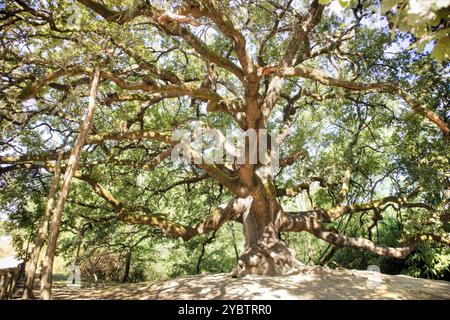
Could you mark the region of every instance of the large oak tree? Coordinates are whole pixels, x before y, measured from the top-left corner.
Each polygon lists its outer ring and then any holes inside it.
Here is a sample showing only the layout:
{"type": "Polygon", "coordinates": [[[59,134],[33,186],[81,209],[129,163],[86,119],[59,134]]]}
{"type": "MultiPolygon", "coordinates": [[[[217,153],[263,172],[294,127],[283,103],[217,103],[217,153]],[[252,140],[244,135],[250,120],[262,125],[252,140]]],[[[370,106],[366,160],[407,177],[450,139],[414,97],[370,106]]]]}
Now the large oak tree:
{"type": "Polygon", "coordinates": [[[140,224],[158,228],[166,236],[188,239],[216,230],[231,220],[243,223],[245,246],[233,275],[250,274],[274,275],[292,273],[300,267],[294,253],[281,238],[284,232],[308,232],[338,248],[348,246],[403,260],[419,242],[431,240],[449,246],[450,238],[441,227],[449,218],[444,190],[448,184],[448,85],[444,76],[448,68],[424,54],[406,50],[399,53],[399,42],[415,40],[406,33],[393,38],[374,9],[379,3],[354,1],[340,14],[333,13],[326,1],[217,1],[213,0],[165,1],[17,1],[8,1],[1,13],[1,57],[2,64],[0,174],[4,182],[22,172],[53,172],[60,150],[64,169],[79,130],[94,69],[101,70],[97,113],[80,162],[73,176],[91,188],[91,196],[103,199],[103,215],[131,224],[140,224]],[[251,149],[247,149],[247,163],[190,164],[171,161],[172,148],[180,142],[171,138],[176,129],[191,129],[200,119],[204,128],[231,129],[235,131],[278,129],[281,146],[280,169],[273,173],[268,162],[249,163],[251,149]],[[437,216],[439,221],[430,226],[425,222],[417,233],[405,235],[403,247],[385,247],[370,239],[348,236],[338,230],[335,223],[348,216],[370,216],[371,228],[391,209],[400,210],[400,217],[413,213],[427,219],[437,216]],[[193,213],[192,218],[155,211],[147,202],[155,192],[164,193],[181,186],[187,186],[185,196],[189,197],[189,189],[206,182],[211,189],[219,190],[223,203],[209,212],[193,213]],[[299,211],[287,210],[286,199],[307,193],[309,199],[307,208],[299,211]],[[129,191],[140,188],[129,181],[145,173],[152,188],[144,188],[138,193],[129,191]],[[217,84],[204,80],[210,76],[212,65],[217,73],[217,84]],[[131,176],[127,184],[120,180],[131,176]],[[383,51],[398,50],[389,55],[383,51]]]}

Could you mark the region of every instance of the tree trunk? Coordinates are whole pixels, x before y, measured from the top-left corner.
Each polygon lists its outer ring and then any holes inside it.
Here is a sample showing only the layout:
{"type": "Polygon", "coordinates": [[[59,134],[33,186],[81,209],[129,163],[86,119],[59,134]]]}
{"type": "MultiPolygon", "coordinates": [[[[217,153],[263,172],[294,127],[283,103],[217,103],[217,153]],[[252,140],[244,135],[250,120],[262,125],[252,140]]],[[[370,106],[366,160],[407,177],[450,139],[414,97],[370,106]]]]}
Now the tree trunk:
{"type": "Polygon", "coordinates": [[[84,234],[85,231],[84,226],[80,226],[78,232],[78,239],[77,246],[74,263],[76,267],[79,263],[79,260],[81,248],[83,242],[84,234]]]}
{"type": "Polygon", "coordinates": [[[243,222],[245,238],[245,244],[244,251],[239,258],[238,265],[232,273],[232,277],[241,277],[247,275],[260,275],[269,276],[286,275],[298,272],[303,265],[297,260],[295,250],[287,246],[278,236],[280,231],[282,211],[275,195],[274,187],[271,176],[259,176],[259,181],[252,193],[253,201],[250,210],[243,215],[243,222]]]}
{"type": "Polygon", "coordinates": [[[80,128],[80,132],[70,156],[64,176],[64,179],[57,205],[53,213],[52,220],[43,270],[41,282],[41,294],[40,299],[45,300],[49,300],[51,295],[52,277],[52,271],[57,241],[59,233],[61,218],[64,207],[68,194],[71,181],[76,169],[76,166],[91,126],[95,109],[97,92],[98,92],[98,84],[100,76],[100,71],[96,68],[94,75],[90,93],[89,103],[87,113],[84,122],[80,128]]]}
{"type": "Polygon", "coordinates": [[[126,257],[125,264],[124,274],[122,279],[122,283],[124,283],[128,281],[129,273],[131,267],[132,255],[132,249],[131,247],[127,253],[126,257]]]}
{"type": "Polygon", "coordinates": [[[60,152],[56,163],[54,175],[51,185],[46,206],[45,209],[40,228],[39,228],[32,255],[30,263],[28,267],[27,277],[23,294],[23,298],[26,299],[33,298],[33,286],[38,262],[41,250],[45,240],[48,230],[48,225],[53,207],[54,202],[56,193],[60,178],[61,168],[61,163],[63,154],[64,153],[60,152]]]}
{"type": "Polygon", "coordinates": [[[296,272],[303,266],[295,257],[296,253],[293,249],[288,247],[284,242],[278,238],[278,233],[277,229],[273,223],[263,224],[259,223],[254,212],[250,212],[244,220],[244,231],[246,241],[244,251],[239,258],[238,265],[232,273],[232,277],[241,277],[247,275],[255,275],[274,276],[291,274],[296,272]]]}
{"type": "Polygon", "coordinates": [[[240,262],[239,261],[239,252],[236,244],[236,240],[234,228],[232,224],[230,224],[230,228],[232,237],[233,248],[235,253],[236,259],[236,263],[240,262]]]}

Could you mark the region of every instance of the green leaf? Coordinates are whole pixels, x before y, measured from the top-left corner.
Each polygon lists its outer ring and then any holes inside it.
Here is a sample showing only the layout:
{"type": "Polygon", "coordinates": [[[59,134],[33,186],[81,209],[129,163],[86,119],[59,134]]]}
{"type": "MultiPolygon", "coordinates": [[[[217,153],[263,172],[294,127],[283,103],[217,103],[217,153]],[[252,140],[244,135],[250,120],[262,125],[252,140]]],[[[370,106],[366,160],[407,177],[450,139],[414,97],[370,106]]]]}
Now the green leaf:
{"type": "Polygon", "coordinates": [[[319,4],[324,6],[329,4],[330,0],[319,0],[319,2],[318,0],[319,4]]]}
{"type": "Polygon", "coordinates": [[[448,60],[450,57],[450,39],[447,35],[447,37],[443,37],[439,39],[435,47],[432,52],[432,56],[438,61],[442,64],[443,60],[448,60]]]}
{"type": "Polygon", "coordinates": [[[384,13],[385,13],[390,10],[395,6],[396,6],[399,1],[397,0],[383,0],[381,4],[381,12],[384,13]]]}
{"type": "Polygon", "coordinates": [[[416,47],[418,51],[418,52],[422,52],[424,49],[427,43],[428,44],[431,40],[431,38],[429,37],[424,37],[426,38],[422,38],[418,43],[417,41],[416,47]]]}

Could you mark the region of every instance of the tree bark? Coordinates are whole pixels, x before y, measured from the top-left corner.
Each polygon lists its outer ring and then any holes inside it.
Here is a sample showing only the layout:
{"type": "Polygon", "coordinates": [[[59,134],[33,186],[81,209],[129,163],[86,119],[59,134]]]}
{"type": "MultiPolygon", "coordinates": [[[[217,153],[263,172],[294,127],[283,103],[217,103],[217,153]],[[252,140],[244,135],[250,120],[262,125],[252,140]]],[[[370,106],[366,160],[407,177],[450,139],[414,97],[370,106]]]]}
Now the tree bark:
{"type": "Polygon", "coordinates": [[[243,214],[243,221],[245,240],[244,252],[240,255],[237,266],[232,273],[232,277],[240,277],[248,275],[260,275],[269,276],[286,275],[298,272],[303,265],[297,260],[295,251],[287,246],[278,236],[282,223],[282,210],[276,198],[276,192],[271,175],[262,173],[258,174],[257,185],[253,187],[252,195],[253,201],[249,210],[243,214]]]}
{"type": "Polygon", "coordinates": [[[41,224],[37,236],[30,263],[28,267],[27,277],[23,294],[23,299],[28,299],[33,298],[33,286],[38,262],[42,247],[45,241],[46,236],[48,232],[48,226],[52,211],[55,198],[61,174],[61,162],[64,153],[60,152],[56,163],[54,175],[48,196],[48,198],[41,224]]]}
{"type": "Polygon", "coordinates": [[[239,252],[236,244],[236,240],[235,233],[233,225],[230,225],[230,227],[232,238],[233,248],[235,253],[236,259],[236,263],[240,262],[239,261],[239,252]]]}
{"type": "Polygon", "coordinates": [[[250,211],[244,221],[244,231],[246,241],[244,251],[240,256],[238,261],[238,265],[232,273],[232,277],[242,277],[248,275],[260,275],[269,276],[286,275],[294,273],[300,270],[303,265],[297,260],[295,251],[287,246],[284,241],[278,239],[278,230],[273,222],[265,224],[259,221],[255,212],[250,211]]]}
{"type": "Polygon", "coordinates": [[[204,243],[203,241],[201,252],[199,257],[197,261],[196,268],[196,273],[199,274],[200,274],[201,270],[201,263],[204,257],[206,246],[212,242],[214,240],[216,233],[217,230],[214,230],[211,236],[207,238],[207,239],[204,243]]]}
{"type": "Polygon", "coordinates": [[[64,176],[64,179],[57,205],[53,213],[47,249],[43,269],[43,275],[41,281],[41,292],[40,299],[45,300],[49,300],[51,296],[52,276],[52,272],[57,240],[59,233],[61,218],[64,207],[68,194],[71,181],[76,169],[77,164],[83,147],[92,124],[95,109],[100,73],[99,69],[96,69],[94,73],[94,77],[92,82],[88,108],[84,122],[80,128],[80,132],[70,156],[64,176]]]}
{"type": "Polygon", "coordinates": [[[83,225],[78,227],[78,239],[76,252],[75,257],[74,264],[77,265],[80,263],[80,253],[83,242],[84,236],[87,229],[91,227],[91,224],[89,223],[83,225]]]}
{"type": "Polygon", "coordinates": [[[129,273],[131,267],[132,255],[132,248],[130,248],[127,253],[126,256],[125,265],[124,274],[122,279],[122,283],[124,283],[128,281],[129,273]]]}

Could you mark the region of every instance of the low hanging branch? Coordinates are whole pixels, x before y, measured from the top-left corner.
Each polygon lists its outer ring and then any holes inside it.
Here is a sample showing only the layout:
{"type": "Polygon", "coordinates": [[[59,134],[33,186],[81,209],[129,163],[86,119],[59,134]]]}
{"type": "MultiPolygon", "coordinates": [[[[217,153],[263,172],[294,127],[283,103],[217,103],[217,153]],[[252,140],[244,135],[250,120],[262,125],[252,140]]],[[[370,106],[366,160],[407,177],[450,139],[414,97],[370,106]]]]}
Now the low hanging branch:
{"type": "Polygon", "coordinates": [[[127,209],[125,204],[116,198],[97,181],[92,177],[85,175],[77,175],[77,178],[90,184],[96,193],[110,204],[117,213],[118,220],[128,223],[133,224],[150,225],[159,228],[167,237],[180,237],[186,241],[198,235],[207,233],[211,231],[216,230],[221,227],[224,223],[244,212],[250,207],[252,201],[251,197],[245,198],[238,198],[230,200],[228,203],[220,205],[211,212],[210,215],[200,222],[192,226],[185,225],[169,220],[164,214],[154,213],[145,207],[135,208],[135,211],[140,211],[146,214],[139,214],[131,212],[127,209]]]}
{"type": "Polygon", "coordinates": [[[100,75],[100,70],[96,68],[91,87],[90,95],[87,113],[84,122],[81,127],[79,135],[73,148],[65,171],[64,180],[58,202],[52,216],[52,222],[48,241],[48,245],[44,262],[43,271],[43,275],[41,281],[41,294],[40,299],[49,300],[51,295],[52,277],[52,271],[56,247],[61,221],[62,214],[68,194],[71,181],[76,170],[76,167],[81,154],[82,149],[84,145],[92,124],[96,104],[96,100],[100,75]]]}
{"type": "Polygon", "coordinates": [[[399,248],[395,248],[386,246],[378,245],[371,241],[367,239],[361,238],[357,238],[349,237],[345,235],[329,231],[325,227],[321,226],[312,230],[306,230],[313,234],[317,237],[330,243],[339,248],[344,247],[351,247],[360,249],[364,249],[377,255],[390,257],[398,259],[404,259],[413,251],[414,247],[410,246],[403,247],[399,248]]]}
{"type": "Polygon", "coordinates": [[[411,246],[397,248],[379,245],[367,239],[350,237],[327,229],[323,224],[319,216],[311,212],[308,214],[297,214],[285,213],[283,216],[283,222],[282,231],[306,231],[327,242],[339,248],[344,247],[350,247],[363,249],[381,256],[386,256],[398,259],[405,259],[410,252],[415,248],[411,246]]]}

